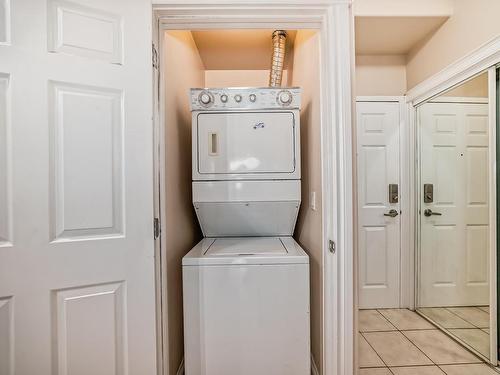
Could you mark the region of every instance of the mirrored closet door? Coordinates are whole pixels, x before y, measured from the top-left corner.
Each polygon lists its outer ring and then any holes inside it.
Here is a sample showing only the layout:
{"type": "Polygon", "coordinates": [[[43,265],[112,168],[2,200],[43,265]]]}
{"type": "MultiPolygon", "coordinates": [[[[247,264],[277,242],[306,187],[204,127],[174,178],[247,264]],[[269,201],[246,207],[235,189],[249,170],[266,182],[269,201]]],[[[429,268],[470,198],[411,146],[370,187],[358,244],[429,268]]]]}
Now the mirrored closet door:
{"type": "Polygon", "coordinates": [[[490,117],[490,95],[488,74],[494,74],[487,71],[417,106],[418,158],[417,179],[418,183],[417,264],[417,311],[478,355],[491,362],[496,362],[496,287],[492,264],[495,260],[496,243],[494,243],[496,202],[491,199],[495,197],[495,174],[492,167],[495,161],[495,132],[494,123],[490,117]]]}

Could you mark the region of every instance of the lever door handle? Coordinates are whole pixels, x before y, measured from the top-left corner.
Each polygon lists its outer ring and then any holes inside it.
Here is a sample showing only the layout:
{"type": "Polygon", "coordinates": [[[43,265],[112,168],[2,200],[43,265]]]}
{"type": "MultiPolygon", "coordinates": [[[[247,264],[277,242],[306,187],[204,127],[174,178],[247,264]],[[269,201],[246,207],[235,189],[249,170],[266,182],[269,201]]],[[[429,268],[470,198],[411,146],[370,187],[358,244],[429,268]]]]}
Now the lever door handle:
{"type": "Polygon", "coordinates": [[[433,215],[439,216],[443,215],[442,214],[438,212],[434,212],[430,209],[426,209],[424,212],[424,215],[427,217],[429,217],[433,215]]]}
{"type": "Polygon", "coordinates": [[[387,213],[382,214],[385,216],[386,216],[394,218],[395,217],[399,215],[397,214],[399,214],[397,210],[393,209],[392,209],[387,213]]]}

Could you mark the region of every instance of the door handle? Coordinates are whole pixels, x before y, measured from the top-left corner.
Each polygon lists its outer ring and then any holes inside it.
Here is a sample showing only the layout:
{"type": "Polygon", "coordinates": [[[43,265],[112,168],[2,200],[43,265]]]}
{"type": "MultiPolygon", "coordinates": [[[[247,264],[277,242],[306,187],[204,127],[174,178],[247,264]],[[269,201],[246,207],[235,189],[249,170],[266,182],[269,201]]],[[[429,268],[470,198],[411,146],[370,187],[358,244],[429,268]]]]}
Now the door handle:
{"type": "Polygon", "coordinates": [[[394,218],[395,217],[399,215],[397,214],[399,214],[397,210],[393,209],[392,209],[387,213],[382,214],[385,216],[386,216],[394,218]]]}
{"type": "Polygon", "coordinates": [[[434,212],[430,209],[426,209],[425,211],[424,209],[424,215],[427,217],[429,217],[433,215],[439,216],[443,215],[442,214],[438,212],[434,212]]]}

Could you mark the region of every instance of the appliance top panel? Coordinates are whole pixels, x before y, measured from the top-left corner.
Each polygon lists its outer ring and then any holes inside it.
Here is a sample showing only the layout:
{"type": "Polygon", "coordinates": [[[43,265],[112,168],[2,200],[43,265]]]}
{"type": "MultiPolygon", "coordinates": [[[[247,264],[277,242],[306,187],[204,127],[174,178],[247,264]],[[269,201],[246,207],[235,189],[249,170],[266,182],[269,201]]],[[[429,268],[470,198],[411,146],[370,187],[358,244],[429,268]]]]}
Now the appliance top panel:
{"type": "Polygon", "coordinates": [[[182,262],[183,266],[218,265],[225,265],[234,266],[252,264],[309,264],[309,258],[305,252],[293,238],[288,237],[244,237],[222,238],[205,238],[198,243],[189,253],[184,256],[182,262]]]}
{"type": "Polygon", "coordinates": [[[190,90],[191,102],[191,111],[210,111],[233,110],[257,110],[288,109],[300,109],[301,95],[301,89],[297,87],[289,87],[247,88],[241,88],[234,87],[230,88],[193,88],[190,90]]]}

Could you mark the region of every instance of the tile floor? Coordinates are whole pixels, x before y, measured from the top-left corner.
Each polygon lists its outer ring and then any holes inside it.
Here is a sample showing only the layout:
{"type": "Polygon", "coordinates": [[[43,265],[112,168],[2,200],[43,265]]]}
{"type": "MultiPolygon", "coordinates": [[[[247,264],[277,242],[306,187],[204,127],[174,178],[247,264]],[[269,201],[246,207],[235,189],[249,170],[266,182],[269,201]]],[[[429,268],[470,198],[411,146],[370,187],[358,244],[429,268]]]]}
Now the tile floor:
{"type": "Polygon", "coordinates": [[[499,374],[481,360],[417,314],[407,309],[382,309],[378,310],[359,310],[359,323],[358,358],[360,369],[358,375],[495,375],[499,374]]]}
{"type": "Polygon", "coordinates": [[[489,357],[489,311],[487,306],[478,306],[476,307],[446,307],[424,308],[419,309],[420,312],[440,326],[448,330],[453,335],[462,340],[486,357],[489,357]]]}

